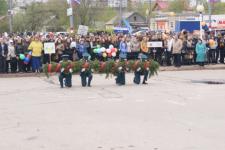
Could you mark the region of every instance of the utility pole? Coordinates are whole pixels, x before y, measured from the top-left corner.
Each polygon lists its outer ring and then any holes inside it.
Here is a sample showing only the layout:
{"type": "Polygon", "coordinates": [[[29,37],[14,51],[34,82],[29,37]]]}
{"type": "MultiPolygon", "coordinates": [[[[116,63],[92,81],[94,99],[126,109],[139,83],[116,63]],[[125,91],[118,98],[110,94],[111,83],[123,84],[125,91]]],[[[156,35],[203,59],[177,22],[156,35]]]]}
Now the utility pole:
{"type": "Polygon", "coordinates": [[[119,24],[121,28],[122,24],[122,0],[120,0],[119,6],[120,4],[119,11],[119,15],[120,20],[119,24]]]}
{"type": "Polygon", "coordinates": [[[12,0],[8,0],[8,12],[9,24],[9,28],[11,34],[13,31],[13,5],[12,0]]]}
{"type": "Polygon", "coordinates": [[[72,0],[69,1],[70,9],[72,9],[72,14],[70,16],[70,29],[71,31],[74,30],[74,20],[73,11],[72,4],[72,0]]]}
{"type": "Polygon", "coordinates": [[[208,4],[209,14],[209,26],[211,29],[212,21],[212,16],[211,18],[212,14],[212,10],[211,3],[209,0],[208,4]]]}
{"type": "Polygon", "coordinates": [[[148,26],[151,27],[151,20],[152,6],[152,0],[149,0],[149,8],[148,21],[148,26]]]}

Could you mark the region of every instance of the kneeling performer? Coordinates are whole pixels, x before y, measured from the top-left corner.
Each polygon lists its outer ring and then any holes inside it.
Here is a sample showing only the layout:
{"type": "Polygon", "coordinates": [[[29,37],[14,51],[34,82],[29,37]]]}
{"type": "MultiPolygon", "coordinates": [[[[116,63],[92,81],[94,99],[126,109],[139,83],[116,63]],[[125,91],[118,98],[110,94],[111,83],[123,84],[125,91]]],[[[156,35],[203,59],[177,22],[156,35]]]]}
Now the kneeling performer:
{"type": "MultiPolygon", "coordinates": [[[[116,72],[116,77],[115,81],[116,79],[116,84],[120,86],[123,85],[125,85],[126,81],[125,76],[126,69],[126,65],[125,64],[123,65],[118,65],[116,72]]],[[[126,54],[120,54],[119,58],[121,59],[118,61],[121,61],[116,63],[118,64],[120,64],[118,63],[123,62],[127,60],[127,58],[126,54]]]]}
{"type": "Polygon", "coordinates": [[[81,79],[81,83],[83,87],[87,87],[85,86],[91,87],[91,82],[93,77],[92,73],[93,73],[92,69],[91,69],[89,61],[90,61],[90,55],[87,53],[86,52],[83,56],[83,65],[80,72],[81,79]]]}
{"type": "MultiPolygon", "coordinates": [[[[147,82],[146,82],[148,78],[149,74],[149,67],[144,65],[143,69],[140,65],[135,71],[134,74],[134,78],[133,82],[136,84],[140,84],[141,80],[141,76],[144,76],[142,84],[147,84],[147,82]]],[[[145,61],[147,64],[147,56],[143,54],[140,54],[139,57],[140,61],[138,62],[142,62],[145,61]]]]}
{"type": "Polygon", "coordinates": [[[72,71],[73,73],[71,63],[71,61],[67,59],[69,59],[69,55],[62,55],[62,61],[60,61],[61,66],[63,66],[63,63],[67,63],[68,61],[68,65],[65,67],[64,68],[62,67],[60,72],[59,79],[60,85],[62,89],[64,86],[65,84],[65,86],[70,88],[71,86],[72,88],[72,71]]]}

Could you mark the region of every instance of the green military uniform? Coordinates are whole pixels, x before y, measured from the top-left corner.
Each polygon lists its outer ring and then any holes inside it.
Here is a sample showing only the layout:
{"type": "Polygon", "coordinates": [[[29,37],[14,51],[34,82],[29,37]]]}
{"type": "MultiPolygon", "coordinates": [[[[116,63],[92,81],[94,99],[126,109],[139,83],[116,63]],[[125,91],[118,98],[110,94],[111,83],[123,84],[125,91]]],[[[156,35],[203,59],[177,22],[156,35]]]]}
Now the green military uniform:
{"type": "Polygon", "coordinates": [[[65,84],[65,86],[70,88],[71,86],[72,88],[72,68],[70,64],[72,62],[68,60],[69,56],[67,55],[62,55],[62,61],[60,61],[61,66],[63,66],[62,64],[66,62],[69,62],[69,65],[68,66],[64,68],[62,67],[60,72],[59,79],[60,85],[62,89],[64,86],[65,84]]]}
{"type": "Polygon", "coordinates": [[[83,59],[84,63],[82,64],[84,64],[81,69],[80,73],[81,79],[81,83],[83,87],[87,87],[85,86],[91,87],[91,82],[93,77],[92,73],[92,69],[90,67],[89,63],[90,59],[90,55],[88,53],[84,53],[86,54],[83,54],[83,59]]]}
{"type": "MultiPolygon", "coordinates": [[[[148,78],[149,72],[149,68],[143,68],[139,67],[135,70],[134,74],[134,78],[133,82],[136,84],[140,84],[141,80],[141,76],[144,76],[142,84],[147,84],[146,82],[148,78]]],[[[142,54],[140,54],[139,57],[140,61],[147,61],[148,57],[146,55],[142,54]]]]}
{"type": "MultiPolygon", "coordinates": [[[[126,70],[125,66],[119,66],[117,69],[116,73],[116,77],[115,81],[116,79],[116,84],[122,86],[120,85],[125,85],[126,83],[125,74],[126,70]]],[[[120,56],[120,61],[126,61],[127,56],[124,54],[120,54],[119,58],[120,56]]]]}

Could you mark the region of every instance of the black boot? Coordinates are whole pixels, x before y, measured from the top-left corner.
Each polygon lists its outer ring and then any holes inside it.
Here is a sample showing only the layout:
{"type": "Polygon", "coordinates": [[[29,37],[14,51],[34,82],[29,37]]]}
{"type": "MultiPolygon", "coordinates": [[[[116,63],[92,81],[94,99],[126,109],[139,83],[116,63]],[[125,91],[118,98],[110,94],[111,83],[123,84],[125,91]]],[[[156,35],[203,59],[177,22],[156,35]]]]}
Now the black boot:
{"type": "Polygon", "coordinates": [[[88,78],[88,87],[91,87],[91,82],[93,77],[91,73],[88,78]]]}
{"type": "Polygon", "coordinates": [[[121,72],[121,85],[125,85],[125,81],[126,83],[125,78],[125,72],[121,72]]]}
{"type": "Polygon", "coordinates": [[[84,72],[82,72],[80,76],[81,76],[81,83],[83,87],[86,87],[87,83],[86,78],[86,76],[84,72]]]}
{"type": "Polygon", "coordinates": [[[117,75],[116,82],[117,85],[122,86],[120,85],[125,85],[125,74],[123,72],[119,72],[117,75]]]}
{"type": "Polygon", "coordinates": [[[70,88],[71,86],[72,88],[72,75],[70,74],[69,73],[66,77],[65,82],[65,86],[70,88]]]}
{"type": "Polygon", "coordinates": [[[140,73],[136,71],[134,75],[134,80],[132,81],[136,84],[140,84],[141,77],[140,73]]]}
{"type": "Polygon", "coordinates": [[[63,79],[64,81],[64,75],[61,73],[59,77],[60,87],[63,88],[64,86],[63,79]]]}
{"type": "Polygon", "coordinates": [[[146,83],[149,73],[149,71],[145,70],[143,74],[144,76],[144,78],[142,84],[149,84],[147,83],[146,83]]]}

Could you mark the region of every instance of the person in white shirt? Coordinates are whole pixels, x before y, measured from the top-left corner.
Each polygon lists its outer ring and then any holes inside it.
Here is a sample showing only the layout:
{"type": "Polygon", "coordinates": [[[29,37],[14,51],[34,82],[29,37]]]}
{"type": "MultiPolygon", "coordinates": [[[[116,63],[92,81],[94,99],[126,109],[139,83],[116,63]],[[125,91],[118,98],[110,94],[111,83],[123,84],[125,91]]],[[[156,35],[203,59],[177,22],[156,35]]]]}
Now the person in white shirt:
{"type": "Polygon", "coordinates": [[[172,51],[174,39],[172,35],[170,35],[166,42],[167,42],[166,51],[166,62],[169,67],[171,65],[171,61],[172,51]]]}
{"type": "Polygon", "coordinates": [[[9,72],[9,68],[11,68],[11,72],[14,73],[17,71],[17,61],[15,52],[15,48],[14,43],[12,39],[10,39],[8,45],[8,52],[6,60],[6,70],[7,74],[9,72]]]}
{"type": "Polygon", "coordinates": [[[72,49],[76,48],[76,43],[75,39],[72,39],[72,41],[70,45],[71,50],[72,49]]]}

